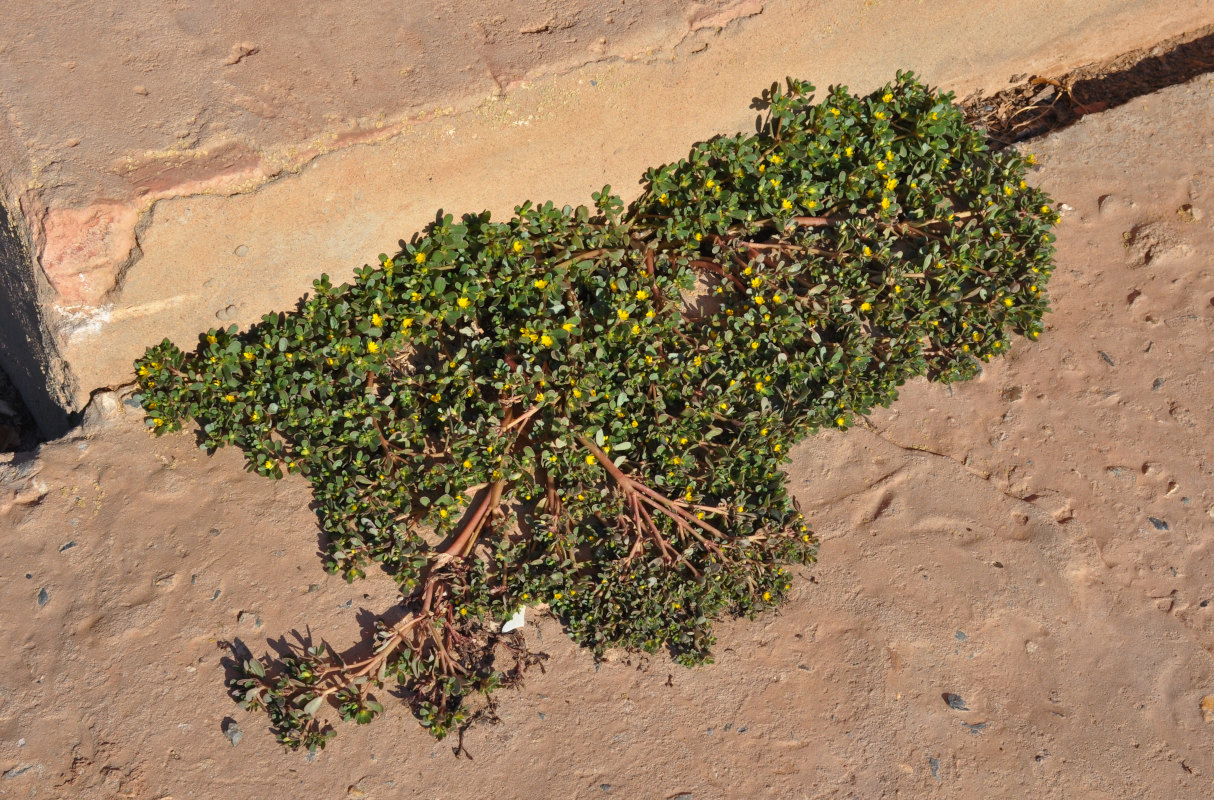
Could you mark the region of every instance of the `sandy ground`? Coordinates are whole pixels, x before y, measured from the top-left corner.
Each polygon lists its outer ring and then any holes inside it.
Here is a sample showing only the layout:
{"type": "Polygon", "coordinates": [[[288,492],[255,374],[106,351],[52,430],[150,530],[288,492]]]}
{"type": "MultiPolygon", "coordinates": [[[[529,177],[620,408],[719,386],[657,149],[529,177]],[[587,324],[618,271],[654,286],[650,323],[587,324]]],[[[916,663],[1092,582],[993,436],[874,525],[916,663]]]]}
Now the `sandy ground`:
{"type": "Polygon", "coordinates": [[[434,743],[398,708],[364,729],[348,727],[314,760],[282,752],[256,716],[243,714],[225,695],[219,640],[238,638],[258,652],[290,632],[310,630],[343,650],[357,639],[357,621],[390,606],[393,587],[382,575],[351,586],[320,571],[315,524],[302,480],[272,482],[244,473],[238,452],[199,453],[188,434],[151,440],[132,411],[0,468],[0,526],[6,550],[0,569],[0,796],[18,798],[338,798],[710,798],[932,797],[1209,798],[1214,781],[1214,724],[1203,721],[1200,700],[1214,691],[1214,459],[1211,455],[1214,359],[1214,78],[1206,76],[1100,115],[1031,146],[1043,164],[1035,176],[1064,206],[1046,335],[989,365],[980,379],[949,388],[914,382],[866,427],[820,435],[797,447],[788,477],[823,541],[819,566],[800,572],[791,600],[779,613],[719,625],[718,663],[689,671],[658,657],[596,664],[545,617],[528,620],[527,641],[552,657],[522,690],[500,694],[501,725],[471,729],[465,743],[474,760],[454,759],[449,743],[434,743]],[[235,749],[221,731],[230,717],[246,734],[235,749]]]}

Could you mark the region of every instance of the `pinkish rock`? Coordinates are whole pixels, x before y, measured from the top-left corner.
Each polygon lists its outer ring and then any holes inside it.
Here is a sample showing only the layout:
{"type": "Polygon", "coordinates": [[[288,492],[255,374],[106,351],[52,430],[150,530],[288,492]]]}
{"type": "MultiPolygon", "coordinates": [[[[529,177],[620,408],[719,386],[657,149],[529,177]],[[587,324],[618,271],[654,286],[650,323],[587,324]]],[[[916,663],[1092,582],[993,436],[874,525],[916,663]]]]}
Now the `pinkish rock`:
{"type": "Polygon", "coordinates": [[[65,306],[97,306],[115,285],[136,244],[135,228],[140,214],[133,206],[113,202],[102,202],[80,209],[50,209],[46,215],[43,230],[43,243],[40,262],[49,281],[58,293],[65,306]]]}
{"type": "Polygon", "coordinates": [[[695,31],[705,28],[722,29],[732,22],[738,19],[757,15],[762,13],[764,8],[764,0],[739,0],[725,5],[708,6],[698,3],[693,3],[685,9],[684,14],[691,31],[695,31]]]}

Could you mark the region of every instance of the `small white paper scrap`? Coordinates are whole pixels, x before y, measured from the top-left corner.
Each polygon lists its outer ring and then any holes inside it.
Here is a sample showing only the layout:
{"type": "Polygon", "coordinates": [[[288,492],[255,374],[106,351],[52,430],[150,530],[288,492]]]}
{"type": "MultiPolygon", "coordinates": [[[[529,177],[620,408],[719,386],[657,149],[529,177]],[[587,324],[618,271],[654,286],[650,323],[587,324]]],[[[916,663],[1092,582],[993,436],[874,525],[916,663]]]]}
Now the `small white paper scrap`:
{"type": "Polygon", "coordinates": [[[507,633],[520,628],[524,625],[524,619],[526,607],[522,606],[515,612],[511,618],[502,624],[501,633],[507,633]]]}

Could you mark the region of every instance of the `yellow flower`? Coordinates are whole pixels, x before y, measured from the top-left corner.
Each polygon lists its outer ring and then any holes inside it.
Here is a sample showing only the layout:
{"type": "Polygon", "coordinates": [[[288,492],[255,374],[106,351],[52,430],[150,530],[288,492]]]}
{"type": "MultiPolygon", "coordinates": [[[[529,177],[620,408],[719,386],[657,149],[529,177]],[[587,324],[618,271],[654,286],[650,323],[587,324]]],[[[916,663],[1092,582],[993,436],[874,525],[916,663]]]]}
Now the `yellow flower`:
{"type": "Polygon", "coordinates": [[[845,417],[839,415],[835,421],[837,426],[843,427],[846,422],[845,417]]]}
{"type": "Polygon", "coordinates": [[[751,279],[750,284],[752,288],[756,288],[760,286],[763,282],[761,277],[757,276],[751,279]]]}
{"type": "Polygon", "coordinates": [[[754,299],[755,304],[762,306],[765,302],[765,298],[761,295],[757,295],[754,299]]]}
{"type": "Polygon", "coordinates": [[[586,464],[595,464],[596,460],[595,456],[591,455],[587,455],[585,458],[586,464]]]}
{"type": "Polygon", "coordinates": [[[665,192],[659,195],[658,200],[662,205],[668,205],[668,196],[665,192]]]}
{"type": "Polygon", "coordinates": [[[465,297],[461,297],[457,300],[457,304],[460,308],[465,309],[470,306],[470,302],[469,298],[465,297]]]}
{"type": "Polygon", "coordinates": [[[1013,306],[1014,302],[1011,298],[1005,298],[1003,302],[1004,302],[1005,306],[1009,307],[1013,306]]]}
{"type": "Polygon", "coordinates": [[[757,350],[759,347],[759,342],[757,341],[753,341],[749,344],[752,350],[757,350]]]}
{"type": "Polygon", "coordinates": [[[225,396],[225,401],[230,403],[235,402],[236,397],[232,394],[228,394],[226,395],[225,396]]]}
{"type": "Polygon", "coordinates": [[[243,355],[245,359],[251,361],[255,359],[255,355],[249,351],[244,351],[243,355]]]}
{"type": "Polygon", "coordinates": [[[623,308],[617,310],[617,316],[620,321],[626,321],[629,317],[629,312],[623,308]]]}
{"type": "Polygon", "coordinates": [[[863,249],[863,255],[867,257],[872,257],[872,251],[869,246],[865,246],[863,249]]]}
{"type": "Polygon", "coordinates": [[[1042,205],[1040,208],[1041,213],[1046,214],[1050,212],[1049,206],[1047,205],[1042,205]]]}
{"type": "Polygon", "coordinates": [[[539,289],[544,289],[548,284],[547,280],[542,279],[534,281],[534,286],[539,289]]]}
{"type": "Polygon", "coordinates": [[[792,202],[788,199],[784,199],[782,202],[782,208],[785,210],[792,210],[793,206],[792,202]]]}
{"type": "Polygon", "coordinates": [[[563,595],[561,592],[556,592],[554,595],[554,600],[558,600],[562,599],[563,595]]]}
{"type": "Polygon", "coordinates": [[[372,326],[377,327],[382,327],[382,317],[377,313],[372,314],[372,326]]]}
{"type": "Polygon", "coordinates": [[[652,319],[656,317],[656,312],[651,309],[647,310],[645,315],[647,319],[652,319]]]}
{"type": "Polygon", "coordinates": [[[631,334],[635,335],[639,334],[641,330],[640,326],[638,324],[634,324],[631,329],[631,334]]]}
{"type": "Polygon", "coordinates": [[[156,418],[154,421],[154,425],[157,427],[163,426],[164,424],[164,420],[160,418],[156,418]]]}
{"type": "Polygon", "coordinates": [[[711,178],[705,182],[705,188],[711,189],[715,187],[716,183],[711,178]]]}
{"type": "Polygon", "coordinates": [[[513,252],[517,254],[523,252],[524,246],[522,242],[518,240],[515,240],[512,245],[513,252]]]}
{"type": "Polygon", "coordinates": [[[545,334],[541,336],[540,341],[543,346],[550,346],[553,344],[553,340],[550,335],[545,334]]]}
{"type": "Polygon", "coordinates": [[[899,294],[903,291],[900,285],[895,284],[893,288],[895,293],[895,294],[899,294]]]}
{"type": "Polygon", "coordinates": [[[883,197],[881,202],[881,206],[883,210],[887,210],[890,206],[890,201],[888,197],[883,197]]]}
{"type": "Polygon", "coordinates": [[[217,338],[215,335],[211,335],[209,334],[206,338],[209,343],[213,344],[217,343],[217,338]]]}
{"type": "Polygon", "coordinates": [[[411,301],[416,302],[421,301],[423,296],[418,292],[415,291],[411,293],[411,301]]]}
{"type": "Polygon", "coordinates": [[[777,165],[782,164],[783,160],[781,156],[777,154],[773,154],[769,159],[771,163],[777,165]]]}
{"type": "Polygon", "coordinates": [[[882,96],[882,101],[887,103],[892,101],[893,97],[892,93],[887,92],[882,96]]]}
{"type": "Polygon", "coordinates": [[[754,385],[755,390],[760,392],[764,389],[764,385],[762,381],[757,381],[754,385]]]}
{"type": "Polygon", "coordinates": [[[885,162],[880,160],[876,163],[876,168],[879,170],[883,170],[885,166],[885,162]]]}
{"type": "Polygon", "coordinates": [[[578,389],[575,388],[573,391],[573,396],[576,398],[581,398],[582,396],[582,392],[578,389]]]}
{"type": "Polygon", "coordinates": [[[642,301],[646,300],[650,295],[646,290],[642,289],[637,291],[635,295],[637,300],[642,301]]]}
{"type": "Polygon", "coordinates": [[[876,111],[873,115],[877,120],[884,120],[886,116],[884,112],[880,111],[876,111]]]}
{"type": "Polygon", "coordinates": [[[852,147],[848,146],[849,147],[846,147],[844,152],[846,156],[850,157],[852,156],[854,151],[852,147]]]}
{"type": "Polygon", "coordinates": [[[1030,153],[1027,157],[1026,160],[1029,165],[1033,165],[1037,162],[1034,154],[1030,153]]]}
{"type": "Polygon", "coordinates": [[[570,332],[574,327],[573,323],[568,322],[561,325],[562,329],[566,332],[570,332]]]}
{"type": "Polygon", "coordinates": [[[422,252],[415,253],[415,262],[418,264],[422,264],[426,262],[427,257],[426,253],[422,252]]]}
{"type": "Polygon", "coordinates": [[[414,321],[413,318],[404,318],[402,321],[402,329],[405,330],[410,329],[414,321]]]}
{"type": "Polygon", "coordinates": [[[836,116],[836,117],[840,115],[840,113],[839,109],[835,108],[831,108],[830,111],[832,115],[836,116]]]}
{"type": "Polygon", "coordinates": [[[379,349],[379,345],[374,341],[369,341],[367,347],[368,351],[371,353],[376,353],[379,349]]]}
{"type": "Polygon", "coordinates": [[[268,470],[273,468],[274,465],[272,461],[268,460],[267,459],[264,463],[264,468],[268,470]]]}
{"type": "Polygon", "coordinates": [[[885,182],[885,186],[886,190],[892,191],[897,187],[898,183],[897,179],[891,177],[885,182]]]}
{"type": "Polygon", "coordinates": [[[866,301],[861,303],[860,308],[861,311],[866,312],[871,310],[871,304],[866,301]]]}

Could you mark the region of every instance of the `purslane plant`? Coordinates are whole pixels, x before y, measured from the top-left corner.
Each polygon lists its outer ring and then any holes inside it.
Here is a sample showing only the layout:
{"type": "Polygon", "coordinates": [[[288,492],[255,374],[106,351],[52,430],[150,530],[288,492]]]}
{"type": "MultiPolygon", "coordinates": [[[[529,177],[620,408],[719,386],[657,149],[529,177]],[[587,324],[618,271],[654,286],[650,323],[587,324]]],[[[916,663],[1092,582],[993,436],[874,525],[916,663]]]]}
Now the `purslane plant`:
{"type": "Polygon", "coordinates": [[[135,363],[148,425],[160,435],[196,419],[205,448],[238,445],[254,470],[271,478],[297,472],[311,482],[330,569],[353,581],[374,563],[396,578],[403,596],[394,622],[371,632],[369,653],[351,664],[323,644],[278,661],[248,658],[230,688],[243,707],[266,710],[282,743],[316,748],[331,736],[324,707],[362,724],[383,710],[374,693],[394,682],[420,722],[439,738],[493,708],[487,699],[475,711],[465,700],[516,681],[532,658],[518,633],[501,633],[500,623],[522,607],[546,605],[574,639],[600,655],[609,647],[668,651],[683,664],[709,660],[713,618],[773,608],[790,588],[790,566],[814,561],[817,543],[785,487],[780,467],[794,443],[818,429],[848,427],[857,415],[894,400],[898,386],[915,375],[948,382],[973,376],[981,360],[1006,352],[1012,334],[1039,336],[1052,257],[1050,199],[1024,182],[1027,162],[1014,152],[992,153],[951,101],[901,72],[893,83],[863,98],[836,87],[817,105],[806,82],[790,80],[765,92],[759,132],[696,144],[687,159],[646,172],[643,194],[628,207],[608,187],[594,195],[594,208],[523,204],[502,224],[482,214],[442,217],[398,252],[337,287],[324,275],[294,312],[267,316],[248,331],[211,329],[188,356],[166,339],[135,363]]]}

